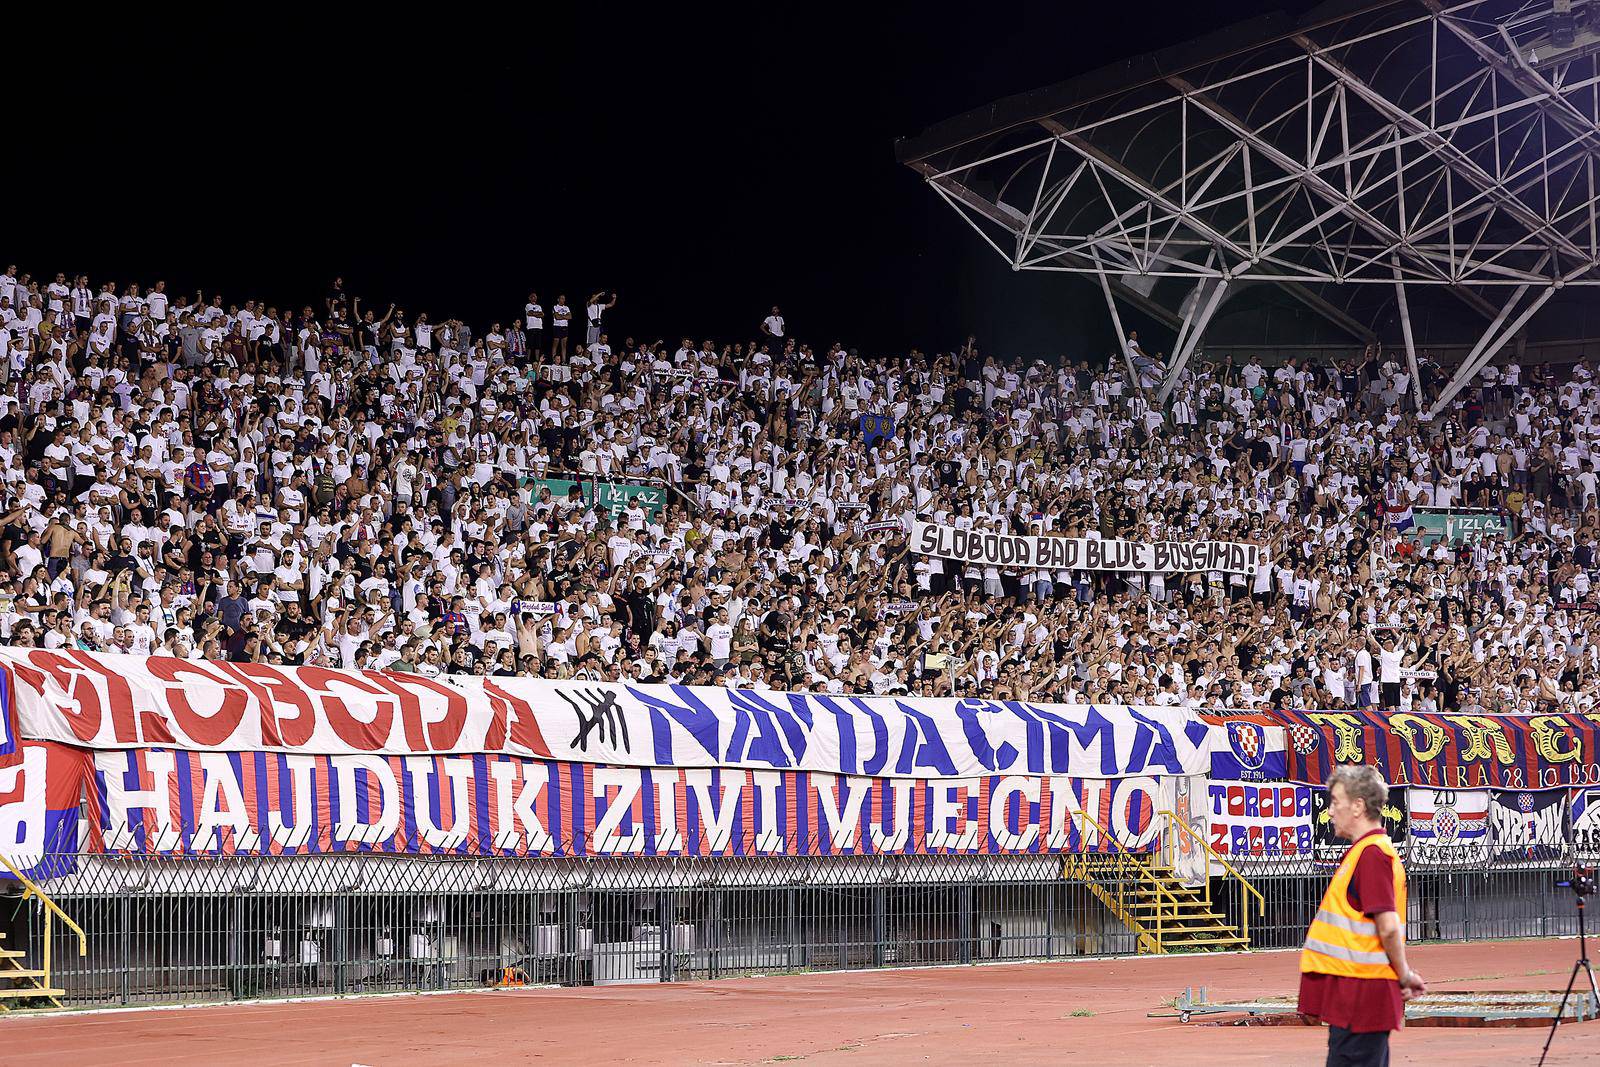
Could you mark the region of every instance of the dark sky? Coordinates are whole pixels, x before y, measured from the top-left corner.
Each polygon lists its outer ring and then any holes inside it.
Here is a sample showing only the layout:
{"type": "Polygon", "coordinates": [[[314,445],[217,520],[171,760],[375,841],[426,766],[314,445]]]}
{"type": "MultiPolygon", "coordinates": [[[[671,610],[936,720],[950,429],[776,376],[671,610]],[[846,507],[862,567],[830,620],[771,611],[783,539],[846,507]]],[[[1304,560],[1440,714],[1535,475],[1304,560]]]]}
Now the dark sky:
{"type": "Polygon", "coordinates": [[[1111,335],[1098,294],[1085,283],[1046,275],[1014,275],[913,173],[894,162],[892,140],[975,106],[1204,33],[1283,4],[1150,2],[1092,8],[1061,4],[802,7],[747,5],[733,15],[673,9],[644,17],[625,5],[532,5],[535,14],[471,26],[418,23],[205,25],[159,20],[160,32],[110,23],[84,52],[24,49],[9,81],[30,103],[25,132],[11,129],[5,259],[37,274],[85,270],[96,280],[168,280],[170,289],[297,304],[316,299],[335,273],[381,308],[391,302],[477,323],[510,318],[532,287],[549,303],[562,290],[575,305],[596,288],[616,288],[621,298],[610,320],[615,334],[747,338],[772,304],[781,304],[794,334],[821,345],[837,339],[875,351],[953,347],[970,330],[994,346],[1030,354],[1103,352],[1111,335]]]}

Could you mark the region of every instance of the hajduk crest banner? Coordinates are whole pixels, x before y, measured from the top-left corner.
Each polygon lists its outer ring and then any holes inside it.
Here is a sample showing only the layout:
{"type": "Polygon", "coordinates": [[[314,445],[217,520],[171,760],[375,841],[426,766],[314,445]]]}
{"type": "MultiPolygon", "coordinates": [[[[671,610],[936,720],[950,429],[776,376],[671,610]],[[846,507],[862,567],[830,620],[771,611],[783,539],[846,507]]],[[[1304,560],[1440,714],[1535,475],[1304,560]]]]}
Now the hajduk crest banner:
{"type": "Polygon", "coordinates": [[[1420,865],[1439,866],[1480,866],[1488,857],[1490,792],[1486,790],[1438,790],[1414,787],[1407,791],[1409,843],[1409,859],[1420,865]]]}
{"type": "Polygon", "coordinates": [[[1099,780],[1015,775],[921,781],[721,768],[653,769],[525,759],[501,755],[383,757],[129,750],[94,753],[87,850],[116,853],[303,855],[352,852],[567,856],[617,854],[653,856],[931,854],[955,855],[1151,851],[1158,838],[1164,784],[1153,778],[1099,780]]]}
{"type": "Polygon", "coordinates": [[[401,755],[482,753],[614,765],[800,771],[873,777],[958,778],[997,774],[1062,775],[1089,778],[1204,774],[1209,768],[1213,729],[1186,709],[954,699],[854,697],[686,686],[556,682],[529,678],[427,677],[399,673],[16,649],[0,652],[11,669],[22,736],[97,749],[168,747],[202,751],[401,755]]]}
{"type": "Polygon", "coordinates": [[[1551,789],[1600,783],[1600,719],[1574,714],[1519,716],[1396,713],[1391,715],[1370,711],[1274,711],[1273,716],[1288,728],[1287,778],[1322,785],[1338,764],[1370,764],[1376,766],[1388,782],[1438,789],[1551,789]]]}
{"type": "Polygon", "coordinates": [[[1248,543],[1213,541],[1142,542],[1117,539],[1074,538],[1050,535],[1017,535],[937,524],[914,519],[910,546],[921,554],[1000,568],[1171,573],[1205,571],[1250,575],[1266,560],[1263,547],[1248,543]]]}
{"type": "Polygon", "coordinates": [[[1213,779],[1246,782],[1275,782],[1287,779],[1287,729],[1282,726],[1267,725],[1247,719],[1233,719],[1215,723],[1222,736],[1213,742],[1210,774],[1213,779]]]}

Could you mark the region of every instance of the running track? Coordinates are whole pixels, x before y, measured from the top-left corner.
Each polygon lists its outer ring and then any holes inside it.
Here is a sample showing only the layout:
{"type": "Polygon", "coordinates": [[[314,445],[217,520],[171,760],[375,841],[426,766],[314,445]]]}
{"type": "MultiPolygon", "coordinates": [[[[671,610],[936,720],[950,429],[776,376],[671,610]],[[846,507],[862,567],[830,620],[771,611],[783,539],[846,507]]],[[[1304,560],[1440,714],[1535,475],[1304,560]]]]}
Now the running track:
{"type": "MultiPolygon", "coordinates": [[[[1291,992],[1296,986],[1296,958],[1291,952],[1247,955],[1167,957],[828,974],[645,986],[526,990],[45,1016],[0,1020],[0,1065],[9,1066],[112,1063],[125,1067],[231,1064],[394,1067],[405,1065],[604,1064],[718,1065],[780,1063],[813,1065],[942,1064],[1052,1064],[1179,1067],[1321,1064],[1325,1031],[1304,1027],[1213,1027],[1145,1017],[1187,985],[1209,985],[1214,998],[1291,992]]],[[[1578,951],[1574,939],[1415,947],[1412,961],[1433,986],[1444,989],[1561,989],[1578,951]]],[[[1543,1029],[1418,1029],[1395,1036],[1396,1064],[1533,1064],[1544,1039],[1543,1029]]],[[[1550,1062],[1569,1066],[1600,1063],[1600,1021],[1561,1029],[1550,1062]]]]}

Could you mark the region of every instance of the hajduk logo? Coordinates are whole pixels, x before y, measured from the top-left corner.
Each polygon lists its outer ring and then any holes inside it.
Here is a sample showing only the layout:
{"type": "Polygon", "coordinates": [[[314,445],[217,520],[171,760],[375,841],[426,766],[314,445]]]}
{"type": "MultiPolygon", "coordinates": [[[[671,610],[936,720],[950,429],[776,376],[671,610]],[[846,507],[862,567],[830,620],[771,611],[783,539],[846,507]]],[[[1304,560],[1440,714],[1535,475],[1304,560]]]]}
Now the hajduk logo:
{"type": "Polygon", "coordinates": [[[1229,743],[1241,766],[1249,770],[1259,770],[1264,765],[1267,745],[1264,728],[1258,724],[1246,722],[1228,722],[1229,743]]]}
{"type": "Polygon", "coordinates": [[[1293,725],[1288,728],[1289,740],[1292,748],[1298,754],[1304,756],[1315,752],[1320,742],[1320,735],[1318,730],[1312,727],[1300,725],[1293,725]]]}

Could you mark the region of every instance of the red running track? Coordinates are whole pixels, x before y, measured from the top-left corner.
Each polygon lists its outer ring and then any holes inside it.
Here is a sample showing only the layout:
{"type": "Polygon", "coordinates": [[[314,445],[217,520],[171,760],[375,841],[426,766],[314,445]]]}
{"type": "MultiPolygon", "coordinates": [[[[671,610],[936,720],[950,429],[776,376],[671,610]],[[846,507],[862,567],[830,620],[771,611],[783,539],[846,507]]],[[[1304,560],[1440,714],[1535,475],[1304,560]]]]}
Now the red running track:
{"type": "MultiPolygon", "coordinates": [[[[254,1064],[317,1067],[516,1064],[839,1065],[992,1063],[1191,1067],[1210,1065],[1322,1064],[1326,1031],[1308,1027],[1217,1027],[1145,1017],[1186,986],[1208,985],[1214,999],[1290,993],[1298,983],[1293,953],[1259,953],[1250,955],[1165,957],[811,975],[662,985],[504,991],[28,1017],[0,1021],[0,1063],[8,1067],[116,1062],[120,1067],[254,1064]]],[[[1563,989],[1577,950],[1575,939],[1415,947],[1412,961],[1436,989],[1563,989]]],[[[1416,1029],[1397,1034],[1392,1045],[1396,1064],[1533,1064],[1545,1038],[1544,1029],[1416,1029]]],[[[1549,1062],[1568,1066],[1600,1063],[1600,1021],[1562,1027],[1549,1062]]]]}

